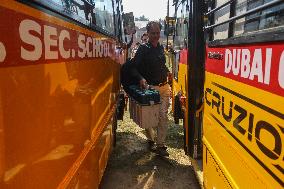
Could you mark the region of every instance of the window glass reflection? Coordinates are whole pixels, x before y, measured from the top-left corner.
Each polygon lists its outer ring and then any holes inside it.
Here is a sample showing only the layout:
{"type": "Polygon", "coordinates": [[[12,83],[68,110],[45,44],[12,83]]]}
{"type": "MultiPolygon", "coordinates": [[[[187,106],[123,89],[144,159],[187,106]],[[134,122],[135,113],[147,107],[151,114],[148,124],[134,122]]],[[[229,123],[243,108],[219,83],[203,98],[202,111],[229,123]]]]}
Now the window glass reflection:
{"type": "MultiPolygon", "coordinates": [[[[279,27],[284,25],[284,3],[283,3],[270,8],[245,17],[236,21],[234,29],[234,35],[237,35],[249,32],[271,28],[279,27]]],[[[238,0],[236,6],[236,15],[239,15],[272,1],[273,0],[238,0]]]]}
{"type": "Polygon", "coordinates": [[[86,25],[91,26],[96,26],[112,34],[116,33],[115,32],[114,30],[113,11],[113,7],[112,0],[47,0],[52,9],[61,10],[72,18],[74,18],[78,21],[86,25]]]}

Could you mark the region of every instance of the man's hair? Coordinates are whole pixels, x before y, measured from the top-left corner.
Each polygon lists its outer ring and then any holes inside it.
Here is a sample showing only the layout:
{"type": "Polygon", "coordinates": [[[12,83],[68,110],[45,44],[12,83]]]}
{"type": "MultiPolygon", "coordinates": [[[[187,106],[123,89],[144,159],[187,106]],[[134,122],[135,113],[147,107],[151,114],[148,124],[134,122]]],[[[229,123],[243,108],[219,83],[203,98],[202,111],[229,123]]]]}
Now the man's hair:
{"type": "Polygon", "coordinates": [[[149,24],[146,25],[146,29],[148,33],[153,25],[158,25],[160,29],[161,32],[162,26],[159,22],[155,21],[151,21],[147,23],[149,24]]]}
{"type": "Polygon", "coordinates": [[[144,36],[148,36],[148,34],[146,32],[142,34],[141,39],[142,40],[144,36]]]}

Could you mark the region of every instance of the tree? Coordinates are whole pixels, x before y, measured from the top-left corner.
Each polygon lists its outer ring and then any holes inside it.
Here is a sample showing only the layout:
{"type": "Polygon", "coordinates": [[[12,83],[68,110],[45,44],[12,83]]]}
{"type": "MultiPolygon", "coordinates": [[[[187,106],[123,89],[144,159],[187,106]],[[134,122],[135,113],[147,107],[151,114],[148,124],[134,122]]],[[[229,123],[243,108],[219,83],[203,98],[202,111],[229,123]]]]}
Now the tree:
{"type": "Polygon", "coordinates": [[[143,15],[137,18],[135,18],[135,21],[148,21],[150,20],[143,15]]]}

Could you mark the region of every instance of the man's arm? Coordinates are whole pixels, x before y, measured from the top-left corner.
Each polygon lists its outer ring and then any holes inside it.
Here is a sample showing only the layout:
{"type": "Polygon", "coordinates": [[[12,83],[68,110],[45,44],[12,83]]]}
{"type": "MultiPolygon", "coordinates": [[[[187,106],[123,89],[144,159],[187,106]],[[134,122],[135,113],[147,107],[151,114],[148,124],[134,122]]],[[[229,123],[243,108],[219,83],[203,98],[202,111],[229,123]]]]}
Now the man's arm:
{"type": "Polygon", "coordinates": [[[143,62],[143,58],[144,54],[143,51],[143,47],[144,46],[140,45],[133,59],[131,72],[131,76],[135,78],[139,81],[141,87],[144,88],[145,88],[147,83],[146,81],[140,73],[139,70],[141,70],[143,62]]]}

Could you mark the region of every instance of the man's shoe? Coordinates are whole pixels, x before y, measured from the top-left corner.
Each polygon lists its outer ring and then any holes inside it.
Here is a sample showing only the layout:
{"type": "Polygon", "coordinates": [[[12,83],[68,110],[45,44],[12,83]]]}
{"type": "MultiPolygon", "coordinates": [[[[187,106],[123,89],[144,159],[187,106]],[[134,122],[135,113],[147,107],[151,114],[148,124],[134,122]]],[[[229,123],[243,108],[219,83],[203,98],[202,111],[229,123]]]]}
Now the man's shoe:
{"type": "Polygon", "coordinates": [[[148,145],[148,150],[151,151],[155,151],[155,142],[151,140],[149,140],[147,141],[148,145]]]}
{"type": "Polygon", "coordinates": [[[169,155],[169,153],[167,151],[167,147],[163,146],[161,147],[157,147],[156,149],[156,153],[161,156],[168,157],[169,155]]]}

